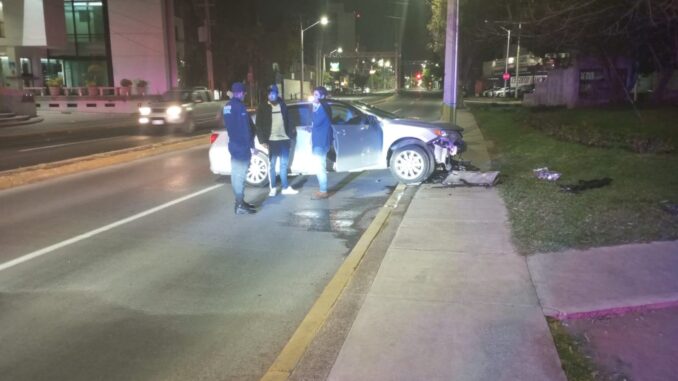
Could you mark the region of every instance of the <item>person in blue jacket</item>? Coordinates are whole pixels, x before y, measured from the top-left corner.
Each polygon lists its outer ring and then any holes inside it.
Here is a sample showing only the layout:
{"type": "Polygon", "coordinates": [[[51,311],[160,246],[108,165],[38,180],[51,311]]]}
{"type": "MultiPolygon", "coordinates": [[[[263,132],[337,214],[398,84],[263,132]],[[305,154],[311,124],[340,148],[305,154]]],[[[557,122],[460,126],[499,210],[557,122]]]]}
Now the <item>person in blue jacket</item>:
{"type": "Polygon", "coordinates": [[[224,106],[223,110],[224,122],[229,138],[228,148],[231,156],[231,183],[235,197],[235,214],[239,215],[246,214],[252,214],[256,212],[255,206],[244,201],[244,191],[246,178],[254,145],[254,125],[243,102],[246,92],[244,84],[239,82],[234,82],[231,87],[233,95],[232,99],[224,106]]]}
{"type": "Polygon", "coordinates": [[[329,197],[326,163],[326,158],[332,144],[333,138],[333,131],[331,123],[332,118],[332,114],[330,106],[325,99],[328,93],[326,87],[320,86],[314,89],[312,106],[313,110],[312,117],[312,127],[311,131],[312,151],[315,163],[317,177],[319,185],[319,191],[314,194],[313,199],[324,199],[329,197]]]}

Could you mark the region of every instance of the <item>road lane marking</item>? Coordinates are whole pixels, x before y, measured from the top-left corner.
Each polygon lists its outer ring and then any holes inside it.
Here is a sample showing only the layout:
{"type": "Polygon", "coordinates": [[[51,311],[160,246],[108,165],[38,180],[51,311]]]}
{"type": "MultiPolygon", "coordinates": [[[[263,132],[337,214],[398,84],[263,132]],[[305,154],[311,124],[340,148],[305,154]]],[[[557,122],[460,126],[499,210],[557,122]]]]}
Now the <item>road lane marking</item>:
{"type": "Polygon", "coordinates": [[[393,114],[396,114],[402,111],[402,108],[398,108],[398,109],[392,111],[393,114]]]}
{"type": "Polygon", "coordinates": [[[99,228],[71,238],[22,256],[13,260],[0,264],[0,272],[28,261],[42,256],[59,249],[87,239],[99,234],[147,216],[162,210],[224,186],[224,184],[218,184],[158,206],[99,228]]]}
{"type": "Polygon", "coordinates": [[[402,183],[398,185],[387,201],[377,214],[348,256],[326,286],[296,330],[260,381],[283,381],[288,379],[312,342],[329,317],[336,303],[342,295],[344,290],[355,273],[375,238],[381,231],[394,209],[398,204],[401,197],[406,188],[402,183]]]}
{"type": "Polygon", "coordinates": [[[75,142],[58,144],[46,146],[37,147],[19,150],[19,152],[28,152],[47,149],[61,147],[91,142],[110,139],[118,138],[120,137],[108,137],[104,138],[99,138],[86,140],[75,142]]]}

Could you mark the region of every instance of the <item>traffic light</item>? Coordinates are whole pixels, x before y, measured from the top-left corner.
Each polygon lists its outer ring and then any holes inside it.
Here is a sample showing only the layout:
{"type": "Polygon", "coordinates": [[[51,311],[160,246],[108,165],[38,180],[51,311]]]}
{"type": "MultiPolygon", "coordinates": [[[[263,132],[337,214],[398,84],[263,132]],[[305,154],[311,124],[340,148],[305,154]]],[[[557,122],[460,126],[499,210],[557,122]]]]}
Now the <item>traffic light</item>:
{"type": "Polygon", "coordinates": [[[360,19],[361,18],[361,14],[360,11],[356,10],[354,11],[354,15],[356,19],[360,19]]]}
{"type": "Polygon", "coordinates": [[[421,80],[422,78],[422,73],[420,72],[419,71],[416,75],[417,80],[421,80]]]}

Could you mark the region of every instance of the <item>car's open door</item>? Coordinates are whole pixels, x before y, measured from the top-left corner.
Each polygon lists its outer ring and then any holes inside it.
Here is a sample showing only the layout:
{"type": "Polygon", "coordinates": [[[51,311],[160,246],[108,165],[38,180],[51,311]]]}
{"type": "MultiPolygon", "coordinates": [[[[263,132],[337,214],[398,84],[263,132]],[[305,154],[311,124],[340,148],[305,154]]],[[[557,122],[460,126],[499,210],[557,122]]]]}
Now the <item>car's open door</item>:
{"type": "Polygon", "coordinates": [[[288,110],[290,122],[297,131],[297,136],[290,153],[290,169],[292,173],[313,173],[314,170],[313,165],[314,162],[312,154],[311,129],[312,121],[312,110],[311,105],[307,104],[289,105],[288,110]]]}
{"type": "Polygon", "coordinates": [[[347,105],[335,103],[331,105],[332,109],[332,123],[334,130],[334,146],[336,153],[336,171],[353,171],[375,167],[379,162],[382,152],[383,133],[380,125],[376,118],[372,118],[356,109],[347,105]]]}

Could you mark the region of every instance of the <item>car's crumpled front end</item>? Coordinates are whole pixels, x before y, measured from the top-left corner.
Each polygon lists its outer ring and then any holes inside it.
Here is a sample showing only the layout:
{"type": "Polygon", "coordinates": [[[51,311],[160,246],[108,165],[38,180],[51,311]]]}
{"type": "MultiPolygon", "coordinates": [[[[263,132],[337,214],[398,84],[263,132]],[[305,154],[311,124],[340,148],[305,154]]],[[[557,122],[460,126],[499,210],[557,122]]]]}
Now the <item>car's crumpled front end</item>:
{"type": "Polygon", "coordinates": [[[452,169],[452,162],[453,158],[462,152],[465,146],[461,137],[461,132],[456,130],[436,130],[437,137],[428,143],[432,146],[434,157],[436,164],[443,164],[447,170],[452,169]]]}

